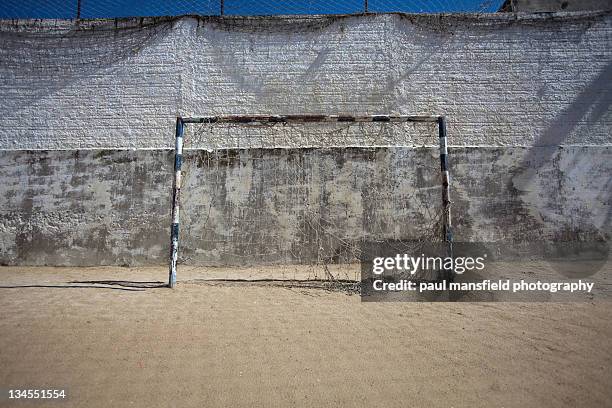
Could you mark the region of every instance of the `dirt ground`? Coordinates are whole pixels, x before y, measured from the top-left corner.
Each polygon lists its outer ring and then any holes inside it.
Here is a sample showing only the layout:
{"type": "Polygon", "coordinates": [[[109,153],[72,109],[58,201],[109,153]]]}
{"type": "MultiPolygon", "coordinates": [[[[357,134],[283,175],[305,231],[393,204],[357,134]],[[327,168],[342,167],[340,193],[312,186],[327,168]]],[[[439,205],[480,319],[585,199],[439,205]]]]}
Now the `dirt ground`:
{"type": "Polygon", "coordinates": [[[310,288],[249,283],[208,282],[184,277],[175,290],[155,286],[166,278],[164,268],[4,268],[0,268],[0,372],[1,406],[104,407],[319,407],[323,406],[402,407],[595,407],[612,406],[612,302],[603,298],[571,303],[361,303],[358,295],[310,288]],[[6,389],[66,389],[67,397],[64,401],[40,402],[8,401],[6,389]]]}

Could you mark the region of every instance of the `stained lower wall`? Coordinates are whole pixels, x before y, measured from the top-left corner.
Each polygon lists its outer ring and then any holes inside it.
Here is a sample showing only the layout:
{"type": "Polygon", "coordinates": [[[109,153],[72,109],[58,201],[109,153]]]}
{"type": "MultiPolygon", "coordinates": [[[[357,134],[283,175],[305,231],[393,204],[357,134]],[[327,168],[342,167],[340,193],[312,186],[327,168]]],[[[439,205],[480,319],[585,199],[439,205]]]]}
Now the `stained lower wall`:
{"type": "MultiPolygon", "coordinates": [[[[341,262],[351,257],[350,247],[363,239],[411,239],[430,236],[440,205],[440,194],[437,149],[424,148],[381,147],[377,148],[247,149],[187,152],[182,200],[181,259],[185,264],[242,265],[265,263],[309,263],[321,258],[341,262]]],[[[130,265],[166,263],[168,252],[173,153],[169,150],[130,151],[122,150],[0,152],[0,261],[4,264],[65,265],[130,265]]],[[[612,147],[571,147],[542,149],[483,147],[451,148],[452,180],[452,211],[456,240],[495,242],[499,247],[551,241],[601,241],[610,239],[612,147]]]]}

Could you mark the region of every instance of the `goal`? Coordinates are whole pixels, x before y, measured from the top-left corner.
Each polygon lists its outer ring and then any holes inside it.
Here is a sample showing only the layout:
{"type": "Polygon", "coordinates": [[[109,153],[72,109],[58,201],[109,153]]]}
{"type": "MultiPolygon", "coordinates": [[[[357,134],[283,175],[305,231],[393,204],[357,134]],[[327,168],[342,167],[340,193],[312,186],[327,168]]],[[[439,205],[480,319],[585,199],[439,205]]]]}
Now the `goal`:
{"type": "MultiPolygon", "coordinates": [[[[234,115],[228,116],[177,117],[176,122],[168,287],[176,286],[180,239],[179,228],[182,207],[195,207],[201,232],[188,231],[187,235],[197,241],[186,249],[196,256],[215,244],[214,250],[207,251],[223,260],[223,253],[239,248],[240,255],[262,263],[329,263],[359,261],[360,244],[365,241],[402,240],[443,242],[448,254],[452,254],[452,241],[449,190],[448,150],[445,118],[440,116],[397,115],[234,115]],[[431,140],[427,149],[419,142],[397,138],[409,133],[401,126],[428,127],[424,135],[430,139],[436,129],[438,154],[433,153],[431,140]],[[232,195],[241,197],[238,203],[226,198],[232,189],[247,189],[232,195]],[[212,223],[208,221],[214,208],[220,213],[212,223]],[[198,203],[182,203],[181,193],[198,203]],[[189,175],[189,168],[199,168],[199,174],[189,175]],[[212,231],[210,224],[226,224],[212,231]],[[256,178],[258,186],[251,185],[256,178]]],[[[191,216],[186,227],[196,222],[191,216]]]]}

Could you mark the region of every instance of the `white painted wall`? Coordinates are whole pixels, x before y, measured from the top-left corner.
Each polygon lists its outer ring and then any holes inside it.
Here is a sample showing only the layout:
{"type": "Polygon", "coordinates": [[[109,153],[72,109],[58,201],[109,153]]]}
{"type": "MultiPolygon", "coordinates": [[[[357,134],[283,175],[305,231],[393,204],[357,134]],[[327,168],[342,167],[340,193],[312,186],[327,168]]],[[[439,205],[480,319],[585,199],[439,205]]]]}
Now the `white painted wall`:
{"type": "MultiPolygon", "coordinates": [[[[0,149],[161,148],[171,147],[176,115],[262,113],[280,114],[299,113],[410,113],[447,114],[452,145],[518,146],[572,144],[602,145],[611,143],[612,17],[610,13],[539,16],[490,15],[486,16],[410,16],[388,15],[288,19],[278,18],[246,18],[218,20],[181,19],[147,28],[138,27],[138,21],[121,22],[122,28],[114,29],[114,22],[99,22],[77,29],[70,22],[1,22],[0,32],[0,149]]],[[[399,144],[431,143],[417,132],[414,136],[395,135],[399,144]]],[[[296,139],[292,142],[299,145],[326,145],[325,139],[296,139]]],[[[381,144],[362,136],[346,141],[350,144],[381,144]]],[[[241,142],[220,139],[218,145],[235,145],[241,142]]]]}

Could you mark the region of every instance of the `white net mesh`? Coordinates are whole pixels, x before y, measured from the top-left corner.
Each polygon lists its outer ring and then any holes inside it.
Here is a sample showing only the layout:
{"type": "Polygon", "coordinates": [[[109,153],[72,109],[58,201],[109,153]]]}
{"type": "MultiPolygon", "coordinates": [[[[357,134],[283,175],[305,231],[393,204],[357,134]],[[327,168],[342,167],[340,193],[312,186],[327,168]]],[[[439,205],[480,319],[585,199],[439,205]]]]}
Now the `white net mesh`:
{"type": "Polygon", "coordinates": [[[251,123],[247,124],[221,123],[190,124],[186,129],[185,147],[188,149],[265,148],[347,147],[408,146],[437,146],[436,122],[392,122],[383,124],[375,122],[344,122],[332,123],[328,122],[290,123],[283,123],[251,123]]]}

